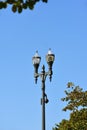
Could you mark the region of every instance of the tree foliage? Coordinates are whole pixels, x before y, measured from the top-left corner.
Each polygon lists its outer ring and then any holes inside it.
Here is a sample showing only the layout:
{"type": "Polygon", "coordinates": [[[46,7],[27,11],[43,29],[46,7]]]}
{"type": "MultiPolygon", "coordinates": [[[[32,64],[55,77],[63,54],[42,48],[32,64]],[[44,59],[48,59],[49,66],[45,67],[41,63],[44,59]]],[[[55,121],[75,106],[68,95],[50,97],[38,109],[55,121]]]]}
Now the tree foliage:
{"type": "Polygon", "coordinates": [[[78,112],[78,110],[71,113],[70,115],[70,119],[68,120],[63,119],[58,125],[57,123],[55,128],[52,129],[55,130],[87,130],[87,109],[86,108],[82,108],[84,109],[80,109],[78,112]]]}
{"type": "Polygon", "coordinates": [[[66,97],[65,97],[60,100],[64,101],[68,102],[67,103],[66,107],[63,108],[64,111],[69,110],[73,111],[78,110],[79,107],[87,107],[87,91],[83,91],[83,89],[78,86],[76,86],[71,82],[70,81],[67,85],[67,89],[69,90],[65,90],[66,97]]]}
{"type": "MultiPolygon", "coordinates": [[[[21,13],[23,9],[28,9],[28,7],[31,11],[32,10],[37,2],[40,2],[40,0],[4,0],[6,1],[0,0],[0,9],[5,9],[9,6],[7,5],[12,5],[12,10],[15,14],[15,12],[21,13]]],[[[48,0],[43,0],[41,1],[47,3],[48,0]]]]}
{"type": "Polygon", "coordinates": [[[66,101],[67,103],[67,104],[63,109],[63,111],[69,110],[71,111],[69,120],[64,119],[58,124],[56,124],[55,128],[52,129],[55,130],[87,130],[87,91],[83,91],[83,89],[78,86],[76,86],[71,82],[70,81],[67,85],[67,89],[69,90],[65,90],[66,97],[62,98],[62,101],[66,101]]]}

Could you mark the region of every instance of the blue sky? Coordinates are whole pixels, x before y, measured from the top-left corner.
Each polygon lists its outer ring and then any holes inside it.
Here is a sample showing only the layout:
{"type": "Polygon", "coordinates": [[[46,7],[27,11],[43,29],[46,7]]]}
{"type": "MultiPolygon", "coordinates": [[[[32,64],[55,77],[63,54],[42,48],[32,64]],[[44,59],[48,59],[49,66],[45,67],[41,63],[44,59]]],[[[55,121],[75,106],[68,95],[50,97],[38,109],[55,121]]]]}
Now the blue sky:
{"type": "Polygon", "coordinates": [[[69,112],[62,112],[62,108],[66,105],[60,99],[65,96],[64,91],[66,89],[66,85],[69,80],[80,86],[85,90],[87,85],[87,25],[87,0],[55,0],[55,2],[50,0],[47,4],[40,2],[36,5],[33,11],[26,10],[21,14],[15,14],[10,11],[10,6],[8,9],[0,11],[0,71],[0,130],[37,130],[35,129],[41,130],[41,107],[40,103],[41,93],[41,82],[39,78],[36,86],[34,80],[34,69],[32,63],[32,58],[37,49],[41,58],[41,63],[39,69],[39,73],[43,64],[45,65],[47,71],[48,71],[48,67],[44,57],[47,53],[50,47],[55,55],[55,61],[53,67],[53,76],[51,84],[48,77],[46,83],[46,92],[49,98],[49,102],[46,106],[46,129],[51,130],[54,125],[59,122],[64,118],[68,119],[69,115],[69,112]]]}

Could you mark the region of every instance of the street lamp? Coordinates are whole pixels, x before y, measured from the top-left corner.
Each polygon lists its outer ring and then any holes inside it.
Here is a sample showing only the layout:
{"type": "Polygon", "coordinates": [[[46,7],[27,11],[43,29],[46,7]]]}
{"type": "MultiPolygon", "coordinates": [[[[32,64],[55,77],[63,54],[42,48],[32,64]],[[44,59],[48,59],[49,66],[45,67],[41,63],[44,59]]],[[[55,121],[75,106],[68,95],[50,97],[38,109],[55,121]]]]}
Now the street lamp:
{"type": "Polygon", "coordinates": [[[49,101],[47,97],[47,94],[45,92],[45,81],[47,76],[49,76],[50,82],[52,80],[52,76],[53,72],[52,71],[52,67],[55,57],[55,56],[51,51],[51,49],[49,49],[47,56],[46,54],[46,59],[48,66],[49,69],[48,72],[45,72],[45,67],[43,64],[41,73],[38,73],[38,69],[40,64],[41,58],[38,54],[38,52],[37,50],[33,58],[32,59],[33,64],[34,68],[34,73],[35,83],[37,83],[38,76],[39,78],[40,76],[42,83],[42,87],[41,85],[42,89],[42,96],[41,100],[42,110],[42,130],[45,130],[45,103],[48,103],[49,101]]]}

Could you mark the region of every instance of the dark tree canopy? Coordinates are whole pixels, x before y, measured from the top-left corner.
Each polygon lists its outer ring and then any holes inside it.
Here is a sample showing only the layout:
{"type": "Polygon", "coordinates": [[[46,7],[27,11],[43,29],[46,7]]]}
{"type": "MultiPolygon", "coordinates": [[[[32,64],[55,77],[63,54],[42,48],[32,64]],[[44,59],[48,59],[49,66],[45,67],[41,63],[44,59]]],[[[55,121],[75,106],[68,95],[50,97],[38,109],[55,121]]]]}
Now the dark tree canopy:
{"type": "Polygon", "coordinates": [[[55,130],[87,130],[87,109],[85,108],[84,108],[82,109],[78,111],[78,110],[74,112],[73,111],[70,115],[70,119],[69,120],[63,119],[58,125],[57,123],[55,128],[52,129],[55,130]]]}
{"type": "MultiPolygon", "coordinates": [[[[15,12],[21,13],[23,9],[28,9],[28,7],[31,11],[32,10],[37,2],[40,2],[40,0],[7,0],[3,1],[5,0],[0,0],[0,9],[5,9],[9,6],[7,5],[12,5],[12,10],[15,14],[15,12]]],[[[41,1],[47,3],[48,0],[43,0],[41,1]]]]}

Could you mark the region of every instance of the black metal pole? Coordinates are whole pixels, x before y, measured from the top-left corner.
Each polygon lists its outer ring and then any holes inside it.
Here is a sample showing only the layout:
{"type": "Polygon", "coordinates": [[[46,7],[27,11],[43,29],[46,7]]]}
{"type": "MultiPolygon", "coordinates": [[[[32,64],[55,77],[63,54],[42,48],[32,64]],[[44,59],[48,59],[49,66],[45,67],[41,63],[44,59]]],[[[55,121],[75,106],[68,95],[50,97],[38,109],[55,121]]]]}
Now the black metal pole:
{"type": "Polygon", "coordinates": [[[43,81],[42,84],[42,130],[45,130],[45,85],[43,81]]]}
{"type": "Polygon", "coordinates": [[[42,71],[42,104],[41,102],[42,106],[42,130],[45,130],[45,66],[43,64],[42,71]]]}

